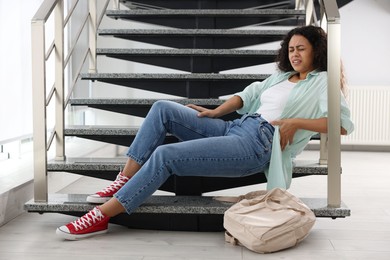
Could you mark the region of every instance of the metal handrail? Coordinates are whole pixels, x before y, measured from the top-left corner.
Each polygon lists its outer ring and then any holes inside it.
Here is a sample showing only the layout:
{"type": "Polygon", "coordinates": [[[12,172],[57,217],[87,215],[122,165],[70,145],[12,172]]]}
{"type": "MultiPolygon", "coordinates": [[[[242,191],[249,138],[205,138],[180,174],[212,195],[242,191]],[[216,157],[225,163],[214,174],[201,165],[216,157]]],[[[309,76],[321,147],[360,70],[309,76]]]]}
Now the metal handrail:
{"type": "Polygon", "coordinates": [[[79,39],[81,35],[83,30],[88,22],[89,14],[86,14],[83,20],[82,20],[83,22],[79,29],[78,33],[76,34],[76,38],[74,43],[72,47],[71,45],[70,51],[68,53],[67,57],[65,59],[65,65],[67,65],[73,53],[79,39]]]}
{"type": "Polygon", "coordinates": [[[341,34],[340,15],[336,1],[337,0],[321,0],[321,24],[324,25],[326,19],[326,28],[328,40],[328,114],[328,197],[328,207],[341,207],[341,138],[340,133],[341,125],[340,121],[341,113],[340,101],[341,95],[340,91],[341,65],[341,34]]]}
{"type": "MultiPolygon", "coordinates": [[[[110,0],[106,0],[105,4],[98,20],[93,18],[97,16],[97,4],[98,0],[89,0],[89,9],[79,30],[76,39],[67,56],[64,58],[64,30],[78,4],[82,2],[78,0],[71,6],[66,17],[64,19],[64,0],[44,0],[42,4],[34,16],[31,21],[32,45],[32,59],[33,111],[34,167],[34,200],[37,202],[47,202],[47,153],[50,148],[52,143],[56,143],[56,151],[55,156],[56,160],[65,160],[65,147],[64,138],[65,110],[87,56],[90,55],[90,68],[96,69],[96,29],[102,18],[109,4],[110,0]],[[71,74],[72,81],[68,95],[66,99],[64,98],[65,90],[64,70],[73,54],[75,47],[78,43],[81,34],[88,23],[89,30],[94,29],[89,34],[89,38],[94,35],[87,50],[74,78],[71,74]],[[54,85],[46,98],[46,62],[55,53],[55,76],[54,85]],[[47,125],[47,108],[52,101],[55,101],[55,125],[48,140],[47,135],[48,130],[47,125]],[[47,51],[45,44],[46,39],[45,26],[49,18],[54,13],[54,38],[47,51]]],[[[115,9],[119,8],[119,0],[113,0],[115,9]]]]}
{"type": "Polygon", "coordinates": [[[314,0],[296,0],[296,9],[300,9],[304,7],[306,11],[306,23],[322,27],[327,32],[328,48],[327,52],[328,56],[328,66],[327,70],[328,74],[328,129],[327,134],[321,134],[321,143],[320,164],[328,164],[328,207],[341,207],[341,138],[340,131],[341,127],[340,120],[340,98],[341,56],[340,49],[341,45],[340,34],[340,15],[336,0],[318,0],[320,5],[320,20],[317,19],[314,6],[314,0]]]}
{"type": "Polygon", "coordinates": [[[74,2],[67,15],[65,19],[64,20],[64,27],[66,26],[69,21],[71,17],[79,2],[79,0],[78,0],[74,2]]]}
{"type": "Polygon", "coordinates": [[[58,0],[45,0],[40,7],[32,19],[32,22],[38,21],[42,21],[46,22],[52,13],[52,12],[56,5],[58,0]]]}
{"type": "Polygon", "coordinates": [[[65,98],[64,108],[68,105],[72,94],[78,79],[81,72],[83,66],[87,58],[89,53],[89,49],[86,49],[86,51],[84,53],[82,61],[79,66],[79,67],[76,71],[75,75],[76,75],[72,81],[72,84],[70,85],[70,89],[66,99],[65,98]]]}

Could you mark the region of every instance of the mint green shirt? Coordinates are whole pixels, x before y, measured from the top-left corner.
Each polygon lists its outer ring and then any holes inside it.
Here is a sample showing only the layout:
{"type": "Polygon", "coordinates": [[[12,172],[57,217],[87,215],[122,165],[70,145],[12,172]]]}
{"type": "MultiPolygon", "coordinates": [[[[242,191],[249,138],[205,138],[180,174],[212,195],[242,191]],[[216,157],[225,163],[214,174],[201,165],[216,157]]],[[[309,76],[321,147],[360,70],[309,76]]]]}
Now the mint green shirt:
{"type": "MultiPolygon", "coordinates": [[[[328,104],[327,97],[327,72],[312,71],[308,75],[305,80],[299,81],[294,87],[288,99],[280,118],[297,118],[314,119],[327,117],[327,108],[328,104]]],[[[294,135],[293,143],[286,146],[282,152],[280,142],[279,127],[275,125],[275,132],[273,137],[272,152],[269,166],[265,173],[267,177],[267,189],[278,187],[286,189],[290,187],[292,176],[292,161],[304,148],[310,140],[311,137],[317,133],[311,131],[300,129],[294,135]]],[[[261,82],[255,82],[246,87],[243,91],[234,95],[240,96],[243,101],[243,107],[236,111],[240,114],[251,113],[255,113],[261,105],[260,97],[265,90],[281,82],[289,79],[296,72],[278,72],[261,82]]],[[[353,123],[350,118],[350,110],[342,94],[341,96],[341,126],[350,134],[354,129],[353,123]]]]}

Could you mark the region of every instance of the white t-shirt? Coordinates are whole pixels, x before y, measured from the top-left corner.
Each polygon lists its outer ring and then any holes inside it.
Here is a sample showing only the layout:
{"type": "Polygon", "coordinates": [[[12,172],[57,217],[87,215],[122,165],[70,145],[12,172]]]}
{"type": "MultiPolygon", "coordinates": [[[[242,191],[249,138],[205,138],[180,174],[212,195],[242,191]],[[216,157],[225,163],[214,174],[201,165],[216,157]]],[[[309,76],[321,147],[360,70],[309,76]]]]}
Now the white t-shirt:
{"type": "Polygon", "coordinates": [[[289,95],[296,83],[291,82],[288,80],[281,82],[266,90],[263,93],[260,97],[261,106],[257,111],[263,118],[269,122],[279,119],[282,112],[287,102],[289,95]]]}

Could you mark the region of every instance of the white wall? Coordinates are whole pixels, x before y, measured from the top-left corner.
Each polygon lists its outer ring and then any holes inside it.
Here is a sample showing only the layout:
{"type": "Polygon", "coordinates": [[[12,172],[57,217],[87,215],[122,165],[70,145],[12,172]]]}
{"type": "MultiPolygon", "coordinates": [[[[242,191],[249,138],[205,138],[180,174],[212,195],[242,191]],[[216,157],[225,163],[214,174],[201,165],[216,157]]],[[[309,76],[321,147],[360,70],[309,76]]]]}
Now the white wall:
{"type": "MultiPolygon", "coordinates": [[[[0,0],[0,34],[2,38],[0,42],[0,104],[0,140],[32,132],[31,85],[30,20],[43,0],[18,0],[10,1],[0,0]]],[[[342,56],[346,69],[348,80],[351,87],[355,85],[373,85],[390,86],[390,77],[388,61],[390,57],[389,43],[390,39],[390,31],[387,27],[390,23],[390,0],[355,0],[340,9],[342,26],[342,56]]],[[[99,63],[99,70],[102,72],[119,69],[124,72],[175,72],[167,69],[157,69],[151,66],[120,61],[114,63],[113,59],[101,59],[99,63]],[[106,63],[112,60],[112,64],[106,63]]],[[[84,90],[78,93],[82,96],[103,97],[111,95],[118,97],[150,97],[150,93],[143,91],[135,90],[119,87],[112,87],[108,90],[101,85],[92,88],[92,93],[86,94],[84,90]]],[[[127,117],[122,116],[114,117],[109,112],[99,112],[99,117],[92,116],[94,121],[100,124],[120,122],[128,124],[127,117]]],[[[108,38],[99,42],[100,47],[140,47],[139,43],[132,43],[108,38]]],[[[263,73],[270,73],[274,68],[273,64],[265,66],[254,66],[248,73],[259,73],[261,68],[263,73]]],[[[112,26],[123,27],[130,23],[124,22],[118,26],[118,21],[106,18],[103,24],[106,28],[112,26]]]]}
{"type": "Polygon", "coordinates": [[[0,0],[0,76],[0,141],[6,139],[30,133],[32,133],[32,124],[31,73],[31,44],[30,21],[43,0],[31,0],[27,1],[19,0],[8,1],[4,0],[0,0]]]}
{"type": "Polygon", "coordinates": [[[342,56],[346,70],[349,84],[352,86],[357,85],[371,85],[390,86],[390,64],[389,66],[390,58],[390,0],[355,0],[340,9],[342,34],[342,56]]]}

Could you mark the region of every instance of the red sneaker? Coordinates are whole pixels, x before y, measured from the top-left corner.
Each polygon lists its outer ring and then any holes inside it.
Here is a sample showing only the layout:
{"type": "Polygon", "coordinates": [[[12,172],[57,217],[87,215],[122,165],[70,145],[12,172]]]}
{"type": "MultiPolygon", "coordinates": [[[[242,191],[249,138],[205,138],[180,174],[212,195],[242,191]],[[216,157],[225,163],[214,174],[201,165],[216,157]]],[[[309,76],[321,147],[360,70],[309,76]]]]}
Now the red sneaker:
{"type": "Polygon", "coordinates": [[[89,195],[86,200],[88,201],[86,202],[101,204],[106,202],[112,198],[113,196],[130,178],[127,177],[120,172],[117,176],[115,181],[109,185],[109,186],[102,190],[92,195],[89,195]]]}
{"type": "Polygon", "coordinates": [[[56,234],[63,238],[67,240],[76,240],[100,234],[106,233],[108,230],[108,224],[110,217],[106,216],[101,212],[99,207],[96,207],[90,211],[86,214],[77,220],[66,225],[60,227],[56,229],[56,234]]]}

